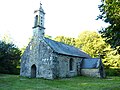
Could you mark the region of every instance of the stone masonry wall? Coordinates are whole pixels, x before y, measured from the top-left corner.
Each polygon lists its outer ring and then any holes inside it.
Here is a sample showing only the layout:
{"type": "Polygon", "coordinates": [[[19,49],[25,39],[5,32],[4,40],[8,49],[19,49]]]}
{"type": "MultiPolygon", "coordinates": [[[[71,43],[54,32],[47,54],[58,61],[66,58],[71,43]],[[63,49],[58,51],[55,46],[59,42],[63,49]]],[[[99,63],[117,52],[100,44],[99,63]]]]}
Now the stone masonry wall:
{"type": "Polygon", "coordinates": [[[28,62],[29,64],[29,60],[30,56],[29,58],[30,53],[30,49],[29,51],[30,46],[28,45],[26,48],[26,49],[23,54],[21,58],[21,63],[20,76],[25,76],[30,77],[29,66],[28,62]]]}
{"type": "Polygon", "coordinates": [[[53,73],[52,75],[53,71],[52,73],[53,64],[52,66],[53,54],[51,48],[43,41],[45,40],[40,40],[36,41],[38,40],[33,40],[28,46],[21,59],[21,68],[20,75],[23,76],[31,77],[31,66],[34,65],[36,66],[36,77],[40,77],[48,79],[53,79],[53,73]]]}
{"type": "Polygon", "coordinates": [[[80,73],[79,72],[77,68],[79,65],[78,66],[79,62],[81,62],[82,59],[81,58],[68,56],[63,55],[59,55],[55,54],[57,55],[54,54],[54,59],[53,64],[54,62],[54,69],[53,74],[55,78],[60,78],[69,77],[76,76],[80,73]],[[73,69],[74,70],[70,71],[70,64],[69,66],[70,63],[69,62],[72,57],[73,61],[73,69]]]}
{"type": "Polygon", "coordinates": [[[100,77],[100,74],[99,69],[81,69],[81,75],[85,76],[96,77],[100,77]]]}

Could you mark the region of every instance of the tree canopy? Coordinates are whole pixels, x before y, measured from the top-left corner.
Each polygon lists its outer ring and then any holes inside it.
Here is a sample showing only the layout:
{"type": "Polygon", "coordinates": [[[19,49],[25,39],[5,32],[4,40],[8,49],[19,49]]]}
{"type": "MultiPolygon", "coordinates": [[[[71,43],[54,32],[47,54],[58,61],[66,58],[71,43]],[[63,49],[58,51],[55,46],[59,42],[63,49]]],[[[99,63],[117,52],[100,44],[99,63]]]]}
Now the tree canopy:
{"type": "Polygon", "coordinates": [[[75,38],[68,37],[62,36],[56,36],[58,37],[54,38],[54,40],[60,42],[70,45],[75,46],[75,38]]]}
{"type": "Polygon", "coordinates": [[[120,1],[118,0],[101,0],[102,4],[100,6],[99,4],[99,9],[101,13],[98,17],[97,19],[101,19],[105,22],[110,24],[109,25],[107,28],[102,28],[104,29],[100,30],[100,32],[102,35],[102,37],[104,37],[106,42],[110,44],[113,48],[117,49],[119,52],[120,54],[120,1]]]}
{"type": "Polygon", "coordinates": [[[101,54],[103,54],[104,47],[105,49],[107,44],[103,41],[103,40],[101,36],[96,32],[89,31],[85,31],[85,32],[80,33],[76,41],[76,47],[77,47],[81,49],[90,55],[90,56],[94,57],[98,57],[99,52],[101,54]]]}
{"type": "Polygon", "coordinates": [[[6,73],[15,74],[19,73],[19,69],[18,71],[17,67],[20,63],[20,60],[21,52],[15,45],[11,43],[7,43],[3,41],[0,41],[0,73],[6,73]]]}

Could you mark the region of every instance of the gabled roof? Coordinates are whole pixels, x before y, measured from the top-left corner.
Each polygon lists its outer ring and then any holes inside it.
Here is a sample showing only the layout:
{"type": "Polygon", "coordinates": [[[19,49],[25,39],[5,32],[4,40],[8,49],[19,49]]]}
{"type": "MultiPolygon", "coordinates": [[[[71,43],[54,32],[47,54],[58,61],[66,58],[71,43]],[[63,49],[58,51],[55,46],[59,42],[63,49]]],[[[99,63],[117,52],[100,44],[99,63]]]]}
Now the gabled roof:
{"type": "Polygon", "coordinates": [[[44,39],[47,44],[53,49],[53,51],[59,54],[61,54],[73,56],[82,57],[87,58],[91,58],[89,55],[82,51],[77,48],[74,47],[63,43],[59,42],[46,38],[44,39]]]}
{"type": "Polygon", "coordinates": [[[82,62],[82,67],[81,68],[85,69],[98,68],[99,68],[99,67],[101,64],[101,60],[98,58],[92,58],[88,59],[84,59],[82,62]]]}

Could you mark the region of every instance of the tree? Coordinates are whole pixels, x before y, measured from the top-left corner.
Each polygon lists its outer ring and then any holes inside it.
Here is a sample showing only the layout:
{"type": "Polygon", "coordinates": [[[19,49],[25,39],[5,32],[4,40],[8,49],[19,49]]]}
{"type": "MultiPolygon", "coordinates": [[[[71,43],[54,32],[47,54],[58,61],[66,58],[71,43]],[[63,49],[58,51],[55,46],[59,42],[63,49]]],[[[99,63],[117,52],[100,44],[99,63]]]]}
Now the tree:
{"type": "Polygon", "coordinates": [[[94,57],[98,57],[99,52],[101,54],[103,54],[104,47],[105,49],[107,44],[103,41],[102,37],[98,34],[98,33],[90,31],[84,31],[86,32],[81,32],[83,33],[79,34],[77,41],[76,39],[76,47],[80,48],[81,49],[87,53],[91,56],[94,57]]]}
{"type": "Polygon", "coordinates": [[[15,45],[11,43],[7,43],[3,41],[0,41],[0,73],[5,73],[14,74],[18,74],[19,72],[17,68],[17,66],[21,63],[19,61],[21,56],[21,52],[15,45]]]}
{"type": "Polygon", "coordinates": [[[75,38],[68,37],[62,36],[56,36],[58,37],[54,38],[54,40],[60,42],[70,45],[75,46],[75,38]]]}
{"type": "Polygon", "coordinates": [[[113,67],[120,67],[120,55],[116,52],[118,51],[111,48],[110,49],[110,45],[104,49],[105,56],[104,57],[103,62],[106,67],[106,68],[113,67]]]}
{"type": "Polygon", "coordinates": [[[102,28],[104,29],[100,30],[100,32],[102,35],[102,37],[104,37],[106,42],[110,44],[113,48],[117,49],[119,52],[120,54],[120,1],[118,0],[101,0],[102,4],[100,6],[99,4],[99,9],[101,13],[98,17],[97,19],[101,19],[105,22],[111,24],[106,28],[102,28]]]}
{"type": "Polygon", "coordinates": [[[120,67],[120,56],[117,51],[117,50],[112,49],[109,44],[105,43],[104,39],[101,37],[101,35],[95,32],[90,31],[86,31],[80,34],[79,35],[77,40],[76,41],[76,47],[80,48],[81,49],[87,53],[91,56],[94,57],[98,57],[98,53],[100,53],[103,63],[104,64],[106,68],[113,67],[120,67]]]}

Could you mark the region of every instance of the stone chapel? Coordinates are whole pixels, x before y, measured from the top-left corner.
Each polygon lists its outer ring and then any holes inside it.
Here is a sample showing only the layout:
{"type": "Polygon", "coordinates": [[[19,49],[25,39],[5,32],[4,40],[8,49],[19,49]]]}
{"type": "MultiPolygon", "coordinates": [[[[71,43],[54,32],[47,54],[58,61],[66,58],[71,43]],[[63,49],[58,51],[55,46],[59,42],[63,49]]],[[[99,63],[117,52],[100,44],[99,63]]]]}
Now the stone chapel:
{"type": "Polygon", "coordinates": [[[52,40],[48,38],[44,37],[45,27],[44,28],[45,13],[42,7],[42,4],[40,4],[40,8],[34,12],[35,16],[34,24],[33,29],[33,36],[31,40],[23,54],[21,58],[21,63],[20,76],[22,76],[34,78],[42,78],[49,79],[62,78],[71,77],[79,75],[82,75],[94,77],[104,78],[105,76],[104,68],[102,62],[100,58],[92,58],[86,53],[79,49],[69,45],[59,42],[52,40]]]}

